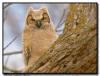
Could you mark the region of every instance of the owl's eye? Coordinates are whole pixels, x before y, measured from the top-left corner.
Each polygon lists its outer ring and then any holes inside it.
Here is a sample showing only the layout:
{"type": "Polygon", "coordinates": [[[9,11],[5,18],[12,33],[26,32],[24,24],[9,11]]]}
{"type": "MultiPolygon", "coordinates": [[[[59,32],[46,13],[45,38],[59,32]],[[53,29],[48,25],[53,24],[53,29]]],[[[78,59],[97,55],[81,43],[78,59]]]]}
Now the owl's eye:
{"type": "Polygon", "coordinates": [[[34,24],[35,23],[35,19],[33,19],[33,18],[30,14],[27,18],[27,24],[34,24]]]}
{"type": "Polygon", "coordinates": [[[49,17],[47,13],[44,13],[43,16],[42,20],[45,22],[50,22],[50,21],[49,17]]]}
{"type": "Polygon", "coordinates": [[[32,21],[35,21],[35,19],[31,18],[32,21]]]}

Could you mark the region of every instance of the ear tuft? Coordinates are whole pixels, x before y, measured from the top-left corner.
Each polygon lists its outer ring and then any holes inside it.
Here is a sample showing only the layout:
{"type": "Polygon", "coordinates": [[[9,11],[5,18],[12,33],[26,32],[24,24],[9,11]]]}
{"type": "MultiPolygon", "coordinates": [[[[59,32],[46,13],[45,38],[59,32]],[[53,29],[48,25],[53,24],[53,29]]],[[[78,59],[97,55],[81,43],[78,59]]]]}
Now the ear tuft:
{"type": "Polygon", "coordinates": [[[31,7],[29,7],[27,11],[27,15],[28,14],[32,13],[34,9],[31,7]]]}
{"type": "Polygon", "coordinates": [[[31,7],[30,6],[28,10],[31,11],[34,9],[31,7]]]}
{"type": "Polygon", "coordinates": [[[48,9],[46,8],[48,7],[44,6],[39,9],[45,11],[48,9]]]}

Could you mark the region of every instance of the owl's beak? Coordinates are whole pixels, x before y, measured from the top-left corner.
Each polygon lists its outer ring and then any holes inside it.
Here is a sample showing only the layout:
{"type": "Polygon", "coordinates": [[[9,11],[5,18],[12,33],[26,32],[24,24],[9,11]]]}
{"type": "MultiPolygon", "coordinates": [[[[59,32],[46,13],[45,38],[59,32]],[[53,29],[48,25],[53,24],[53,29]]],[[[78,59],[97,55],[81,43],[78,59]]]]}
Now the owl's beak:
{"type": "Polygon", "coordinates": [[[41,26],[41,21],[37,21],[36,24],[36,26],[40,28],[41,26]]]}

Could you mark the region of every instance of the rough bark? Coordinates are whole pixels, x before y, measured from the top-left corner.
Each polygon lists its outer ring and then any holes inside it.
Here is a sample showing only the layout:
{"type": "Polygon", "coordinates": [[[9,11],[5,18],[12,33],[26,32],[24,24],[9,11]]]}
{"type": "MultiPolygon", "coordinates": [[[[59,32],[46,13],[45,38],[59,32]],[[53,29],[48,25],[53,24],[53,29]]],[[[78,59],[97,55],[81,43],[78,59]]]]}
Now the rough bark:
{"type": "Polygon", "coordinates": [[[32,65],[27,69],[26,68],[25,73],[97,73],[97,4],[71,4],[70,7],[70,9],[66,18],[65,25],[63,32],[59,37],[57,40],[48,51],[44,55],[40,57],[38,61],[32,65]]]}

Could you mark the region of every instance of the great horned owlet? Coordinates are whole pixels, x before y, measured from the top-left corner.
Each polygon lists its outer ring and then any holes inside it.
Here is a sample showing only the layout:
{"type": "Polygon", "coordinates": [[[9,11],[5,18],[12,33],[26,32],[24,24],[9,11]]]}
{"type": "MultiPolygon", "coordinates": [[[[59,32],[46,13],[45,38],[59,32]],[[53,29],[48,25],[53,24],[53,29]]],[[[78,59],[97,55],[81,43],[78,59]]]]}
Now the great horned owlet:
{"type": "Polygon", "coordinates": [[[34,10],[31,6],[28,10],[26,18],[24,30],[22,38],[23,42],[23,53],[25,65],[26,67],[29,66],[35,62],[39,57],[45,53],[54,42],[57,38],[58,37],[54,29],[54,27],[49,15],[46,7],[43,7],[38,10],[34,10]]]}

